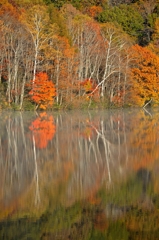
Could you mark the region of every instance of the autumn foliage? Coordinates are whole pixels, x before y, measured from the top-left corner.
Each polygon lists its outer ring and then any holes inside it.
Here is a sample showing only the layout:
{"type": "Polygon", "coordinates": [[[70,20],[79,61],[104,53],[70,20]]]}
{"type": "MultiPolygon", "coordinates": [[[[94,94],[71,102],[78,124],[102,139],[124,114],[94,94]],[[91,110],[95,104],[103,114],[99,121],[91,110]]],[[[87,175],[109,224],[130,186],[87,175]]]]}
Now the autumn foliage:
{"type": "Polygon", "coordinates": [[[96,98],[94,97],[99,97],[99,91],[97,85],[95,81],[91,79],[86,79],[80,83],[81,87],[84,91],[84,92],[87,96],[87,98],[91,97],[96,98]]]}
{"type": "Polygon", "coordinates": [[[38,105],[36,106],[42,109],[45,109],[52,106],[53,105],[53,101],[56,94],[55,87],[53,83],[53,82],[48,79],[48,75],[46,73],[42,72],[41,72],[37,74],[34,80],[32,80],[30,85],[32,88],[29,93],[30,96],[34,103],[35,102],[38,105]]]}
{"type": "Polygon", "coordinates": [[[102,12],[102,8],[99,6],[92,6],[88,9],[87,13],[88,11],[88,15],[94,18],[100,13],[102,12]]]}
{"type": "Polygon", "coordinates": [[[159,21],[158,16],[158,1],[154,0],[151,4],[147,1],[112,1],[108,4],[109,1],[83,1],[79,3],[72,1],[30,1],[1,0],[0,5],[0,85],[1,96],[0,107],[4,108],[5,106],[22,110],[32,110],[32,104],[28,104],[28,101],[34,103],[36,109],[44,109],[53,108],[54,101],[56,104],[55,108],[74,108],[81,107],[81,102],[84,106],[95,107],[110,107],[113,105],[120,107],[127,105],[142,106],[148,101],[152,99],[155,105],[159,105],[158,94],[159,50],[158,52],[159,32],[158,25],[159,21]],[[127,12],[130,13],[128,17],[127,12]]]}
{"type": "Polygon", "coordinates": [[[45,113],[41,113],[38,118],[35,119],[31,124],[29,128],[32,132],[34,136],[35,142],[36,147],[42,149],[47,147],[48,143],[54,136],[56,129],[54,122],[53,116],[49,116],[44,112],[45,113]]]}
{"type": "Polygon", "coordinates": [[[136,103],[139,105],[143,105],[148,101],[152,99],[155,101],[153,102],[158,102],[159,96],[159,74],[158,76],[159,70],[159,57],[146,47],[142,47],[138,45],[135,45],[131,48],[132,52],[132,66],[131,70],[132,88],[132,94],[131,92],[132,98],[132,102],[136,103]]]}

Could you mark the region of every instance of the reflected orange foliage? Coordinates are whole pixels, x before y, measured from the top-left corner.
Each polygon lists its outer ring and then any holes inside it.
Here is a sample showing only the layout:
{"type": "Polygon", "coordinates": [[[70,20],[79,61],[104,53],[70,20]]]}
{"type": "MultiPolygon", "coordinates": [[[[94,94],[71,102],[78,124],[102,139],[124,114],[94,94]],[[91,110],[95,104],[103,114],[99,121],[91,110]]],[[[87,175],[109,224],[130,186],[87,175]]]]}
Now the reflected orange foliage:
{"type": "Polygon", "coordinates": [[[91,138],[93,134],[92,130],[93,131],[94,130],[90,127],[84,127],[86,128],[82,131],[81,135],[85,138],[91,138]]]}
{"type": "Polygon", "coordinates": [[[63,178],[64,176],[64,181],[67,181],[68,180],[71,173],[74,169],[74,166],[72,162],[70,161],[66,161],[68,162],[64,162],[63,165],[64,173],[63,178]]]}
{"type": "Polygon", "coordinates": [[[104,212],[102,211],[98,213],[97,213],[95,217],[95,221],[94,225],[95,229],[97,229],[101,231],[103,231],[107,229],[108,229],[109,224],[108,220],[107,220],[104,212]]]}
{"type": "Polygon", "coordinates": [[[0,206],[0,219],[4,219],[8,217],[12,217],[16,212],[17,211],[19,202],[18,199],[16,199],[12,201],[10,205],[8,204],[1,203],[0,206]]]}
{"type": "Polygon", "coordinates": [[[90,122],[89,119],[86,119],[84,126],[84,128],[82,128],[80,133],[82,137],[86,138],[84,139],[89,139],[93,138],[93,135],[94,137],[96,133],[95,128],[96,127],[94,123],[90,122]]]}
{"type": "Polygon", "coordinates": [[[33,133],[35,140],[36,147],[42,149],[42,148],[46,148],[48,143],[54,136],[56,129],[54,122],[53,116],[49,116],[45,113],[41,113],[38,118],[34,120],[29,128],[33,133]]]}
{"type": "Polygon", "coordinates": [[[101,199],[97,197],[96,198],[96,194],[92,193],[91,194],[88,198],[88,202],[93,205],[99,205],[101,203],[101,199]]]}
{"type": "Polygon", "coordinates": [[[96,177],[95,174],[96,176],[96,167],[92,167],[91,170],[91,171],[95,173],[94,176],[96,179],[95,184],[92,186],[93,187],[88,190],[90,191],[87,191],[88,196],[87,201],[92,205],[99,205],[101,202],[101,198],[97,196],[98,191],[101,184],[102,179],[103,175],[103,171],[102,167],[99,171],[99,175],[98,173],[96,177]]]}
{"type": "Polygon", "coordinates": [[[140,117],[137,117],[135,122],[134,123],[133,134],[130,138],[130,145],[132,149],[132,153],[137,150],[137,152],[134,159],[133,154],[132,154],[131,158],[133,158],[131,162],[131,164],[134,170],[137,170],[141,168],[152,168],[156,160],[158,160],[159,156],[158,146],[157,143],[159,139],[158,135],[158,131],[155,130],[158,129],[159,131],[158,117],[156,114],[156,118],[149,118],[149,116],[145,117],[143,111],[143,115],[140,115],[140,117]]]}

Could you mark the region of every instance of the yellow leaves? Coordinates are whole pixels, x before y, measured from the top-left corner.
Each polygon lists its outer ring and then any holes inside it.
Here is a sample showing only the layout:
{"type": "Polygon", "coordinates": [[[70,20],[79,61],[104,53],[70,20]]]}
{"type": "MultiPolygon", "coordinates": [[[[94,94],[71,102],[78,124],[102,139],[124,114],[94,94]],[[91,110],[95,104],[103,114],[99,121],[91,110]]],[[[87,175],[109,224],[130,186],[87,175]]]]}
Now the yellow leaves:
{"type": "Polygon", "coordinates": [[[147,48],[136,45],[131,48],[132,66],[131,71],[132,91],[132,98],[134,99],[134,103],[136,100],[138,104],[140,101],[143,105],[146,100],[150,100],[152,98],[156,101],[158,100],[159,96],[159,78],[158,74],[159,70],[159,57],[153,53],[147,48]]]}
{"type": "Polygon", "coordinates": [[[86,126],[84,130],[83,130],[81,134],[84,138],[88,139],[92,137],[93,135],[93,128],[90,126],[86,126]]]}
{"type": "Polygon", "coordinates": [[[92,89],[92,80],[91,82],[88,78],[88,80],[86,80],[80,84],[83,85],[86,92],[93,90],[92,89]]]}
{"type": "MultiPolygon", "coordinates": [[[[85,79],[84,81],[79,84],[84,88],[84,89],[86,93],[90,93],[90,95],[92,91],[96,89],[96,85],[97,86],[94,80],[90,79],[85,79]]],[[[95,93],[96,91],[93,92],[95,93]]]]}
{"type": "Polygon", "coordinates": [[[132,121],[131,129],[132,127],[133,131],[133,134],[132,132],[130,137],[129,135],[129,143],[131,147],[131,149],[135,149],[137,150],[135,155],[130,156],[130,165],[132,169],[137,170],[141,168],[145,168],[152,169],[153,165],[158,162],[159,156],[158,145],[156,144],[158,140],[158,136],[159,126],[158,119],[159,115],[158,112],[154,114],[153,118],[149,117],[151,116],[146,116],[144,111],[141,111],[136,114],[134,122],[132,121]]]}
{"type": "MultiPolygon", "coordinates": [[[[95,80],[91,79],[86,79],[80,83],[80,86],[83,93],[84,91],[85,99],[83,100],[90,101],[91,98],[93,98],[93,100],[97,102],[99,99],[99,88],[98,88],[95,80]]],[[[82,97],[81,98],[82,100],[82,97]]]]}
{"type": "Polygon", "coordinates": [[[42,104],[40,104],[39,108],[40,106],[40,109],[46,110],[46,106],[42,104]]]}

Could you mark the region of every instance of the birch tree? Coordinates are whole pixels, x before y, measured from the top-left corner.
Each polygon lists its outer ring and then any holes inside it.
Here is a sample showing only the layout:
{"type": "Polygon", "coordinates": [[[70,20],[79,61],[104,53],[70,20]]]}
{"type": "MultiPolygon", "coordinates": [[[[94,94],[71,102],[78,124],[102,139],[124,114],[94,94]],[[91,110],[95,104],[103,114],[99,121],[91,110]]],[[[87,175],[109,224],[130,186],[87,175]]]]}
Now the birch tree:
{"type": "Polygon", "coordinates": [[[27,12],[25,12],[23,17],[24,21],[24,23],[28,32],[30,33],[33,43],[34,47],[33,52],[34,50],[33,67],[33,74],[32,78],[34,81],[37,71],[41,69],[42,65],[42,63],[44,60],[43,56],[44,52],[44,50],[49,43],[49,41],[51,38],[53,34],[53,27],[51,24],[50,26],[49,17],[47,13],[47,8],[44,6],[38,5],[34,5],[32,8],[27,10],[27,12]]]}

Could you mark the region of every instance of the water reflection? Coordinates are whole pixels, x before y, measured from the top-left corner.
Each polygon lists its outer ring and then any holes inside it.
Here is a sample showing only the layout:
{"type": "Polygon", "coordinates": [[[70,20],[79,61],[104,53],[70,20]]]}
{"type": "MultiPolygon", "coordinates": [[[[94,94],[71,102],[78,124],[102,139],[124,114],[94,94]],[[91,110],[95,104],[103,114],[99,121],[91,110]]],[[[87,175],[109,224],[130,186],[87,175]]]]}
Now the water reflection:
{"type": "Polygon", "coordinates": [[[21,211],[21,214],[38,214],[39,216],[49,208],[55,209],[59,206],[71,207],[75,203],[80,200],[86,200],[90,205],[103,206],[97,214],[94,225],[99,229],[104,229],[108,227],[107,219],[111,220],[120,218],[131,211],[136,206],[149,210],[154,210],[159,188],[158,169],[159,153],[159,114],[157,110],[148,115],[142,110],[133,110],[123,111],[115,110],[113,111],[54,113],[22,113],[2,112],[0,116],[1,125],[0,126],[0,183],[1,187],[0,200],[1,220],[9,216],[13,216],[17,211],[21,211]],[[102,223],[101,219],[105,219],[102,223]]]}
{"type": "Polygon", "coordinates": [[[35,143],[36,147],[41,149],[42,148],[46,148],[48,144],[49,141],[53,139],[55,132],[55,128],[53,116],[49,116],[48,114],[44,112],[45,113],[40,113],[38,117],[33,121],[32,121],[30,126],[29,127],[33,134],[33,144],[35,140],[35,143]]]}

